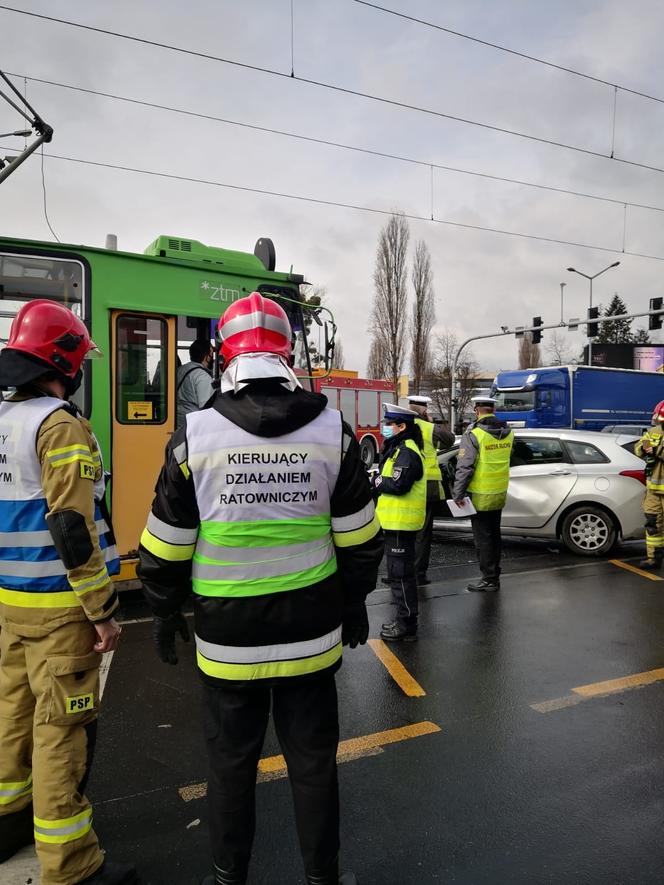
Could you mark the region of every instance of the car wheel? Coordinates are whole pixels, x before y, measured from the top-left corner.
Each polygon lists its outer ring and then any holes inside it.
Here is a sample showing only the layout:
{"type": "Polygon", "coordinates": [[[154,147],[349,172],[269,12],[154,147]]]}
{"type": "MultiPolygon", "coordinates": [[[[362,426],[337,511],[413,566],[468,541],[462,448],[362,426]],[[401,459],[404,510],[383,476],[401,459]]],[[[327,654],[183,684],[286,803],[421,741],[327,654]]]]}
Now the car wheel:
{"type": "Polygon", "coordinates": [[[360,443],[360,453],[361,459],[367,469],[372,466],[376,458],[377,449],[375,441],[372,437],[364,437],[360,443]]]}
{"type": "Polygon", "coordinates": [[[561,529],[561,536],[564,544],[574,554],[586,556],[600,556],[608,553],[615,544],[617,539],[617,531],[615,523],[610,514],[600,508],[589,505],[584,505],[575,508],[568,512],[564,518],[561,529]]]}

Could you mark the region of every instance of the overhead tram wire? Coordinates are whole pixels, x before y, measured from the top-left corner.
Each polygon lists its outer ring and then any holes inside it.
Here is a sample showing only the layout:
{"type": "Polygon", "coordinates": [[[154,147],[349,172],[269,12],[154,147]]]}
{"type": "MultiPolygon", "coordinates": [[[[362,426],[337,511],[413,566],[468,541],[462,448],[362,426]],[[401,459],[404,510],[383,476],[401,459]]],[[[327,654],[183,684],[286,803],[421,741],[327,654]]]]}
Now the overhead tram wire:
{"type": "Polygon", "coordinates": [[[593,75],[495,43],[426,20],[365,0],[353,0],[358,4],[402,19],[470,41],[529,61],[603,85],[643,98],[660,103],[664,103],[664,98],[659,97],[615,83],[593,75]]]}
{"type": "MultiPolygon", "coordinates": [[[[31,82],[86,94],[166,112],[276,135],[305,142],[349,151],[438,170],[567,195],[624,206],[652,211],[664,212],[664,207],[638,203],[627,200],[519,179],[471,170],[378,150],[316,137],[190,110],[185,108],[177,107],[46,79],[10,72],[12,76],[19,77],[31,82]]],[[[653,171],[664,172],[664,167],[649,167],[653,171]]]]}
{"type": "Polygon", "coordinates": [[[655,172],[664,172],[662,168],[625,159],[609,154],[511,129],[477,121],[405,102],[293,74],[205,53],[199,51],[147,39],[85,24],[16,8],[0,3],[0,10],[12,12],[59,24],[191,56],[237,67],[324,89],[345,95],[362,98],[378,103],[468,125],[530,141],[580,153],[584,155],[605,159],[655,172]]]}
{"type": "MultiPolygon", "coordinates": [[[[220,188],[325,206],[369,213],[382,216],[390,216],[395,213],[390,210],[284,192],[180,175],[175,173],[168,173],[117,164],[89,160],[50,153],[47,158],[99,168],[103,168],[153,177],[220,188]]],[[[410,220],[437,224],[469,230],[485,232],[549,243],[587,249],[614,254],[660,261],[664,261],[664,256],[660,256],[561,239],[454,221],[409,213],[403,213],[404,217],[410,220]]],[[[6,146],[0,145],[0,150],[4,150],[6,146]]]]}

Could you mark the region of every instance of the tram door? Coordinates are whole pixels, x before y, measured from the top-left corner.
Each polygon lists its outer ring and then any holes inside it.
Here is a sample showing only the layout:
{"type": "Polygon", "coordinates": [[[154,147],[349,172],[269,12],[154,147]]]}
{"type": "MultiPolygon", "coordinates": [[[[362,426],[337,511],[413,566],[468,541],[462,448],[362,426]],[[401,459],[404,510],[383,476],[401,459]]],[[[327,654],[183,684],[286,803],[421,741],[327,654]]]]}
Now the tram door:
{"type": "Polygon", "coordinates": [[[136,553],[153,497],[155,484],[164,458],[164,449],[175,428],[176,323],[174,317],[136,312],[114,311],[112,315],[112,405],[112,517],[120,556],[136,553]]]}

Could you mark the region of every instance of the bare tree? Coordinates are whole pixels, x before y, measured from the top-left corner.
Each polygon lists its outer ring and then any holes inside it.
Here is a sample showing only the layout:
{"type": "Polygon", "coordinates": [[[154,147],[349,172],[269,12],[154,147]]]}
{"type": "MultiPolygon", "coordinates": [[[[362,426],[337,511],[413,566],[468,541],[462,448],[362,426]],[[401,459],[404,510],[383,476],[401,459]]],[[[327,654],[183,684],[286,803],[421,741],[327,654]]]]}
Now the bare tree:
{"type": "Polygon", "coordinates": [[[377,346],[384,354],[386,370],[385,377],[394,383],[396,397],[398,394],[398,382],[404,360],[405,336],[407,325],[407,254],[409,238],[409,225],[403,213],[395,213],[389,219],[379,236],[374,273],[375,292],[371,315],[372,351],[377,340],[381,343],[377,346]]]}
{"type": "Polygon", "coordinates": [[[411,279],[414,292],[414,301],[411,322],[411,373],[414,391],[418,392],[424,379],[430,370],[431,356],[430,338],[435,319],[433,277],[429,250],[425,242],[421,239],[416,245],[411,279]]]}
{"type": "MultiPolygon", "coordinates": [[[[432,367],[427,379],[427,385],[430,391],[435,409],[449,422],[450,418],[452,369],[459,342],[453,332],[446,330],[437,337],[432,356],[432,367]]],[[[465,348],[457,365],[457,374],[456,395],[458,399],[457,413],[460,417],[468,410],[470,399],[477,387],[476,380],[479,367],[470,348],[465,348]]]]}
{"type": "Polygon", "coordinates": [[[519,369],[535,368],[541,365],[540,345],[532,342],[532,332],[525,332],[519,340],[518,353],[519,369]]]}
{"type": "Polygon", "coordinates": [[[388,372],[388,367],[384,343],[380,337],[374,336],[370,348],[366,372],[367,378],[374,379],[386,379],[388,372]]]}
{"type": "Polygon", "coordinates": [[[545,358],[550,365],[564,365],[573,364],[577,361],[573,348],[571,347],[564,331],[556,329],[551,335],[545,351],[545,358]]]}
{"type": "Polygon", "coordinates": [[[337,337],[335,340],[335,344],[332,362],[332,369],[344,369],[344,357],[343,346],[341,340],[337,337]]]}

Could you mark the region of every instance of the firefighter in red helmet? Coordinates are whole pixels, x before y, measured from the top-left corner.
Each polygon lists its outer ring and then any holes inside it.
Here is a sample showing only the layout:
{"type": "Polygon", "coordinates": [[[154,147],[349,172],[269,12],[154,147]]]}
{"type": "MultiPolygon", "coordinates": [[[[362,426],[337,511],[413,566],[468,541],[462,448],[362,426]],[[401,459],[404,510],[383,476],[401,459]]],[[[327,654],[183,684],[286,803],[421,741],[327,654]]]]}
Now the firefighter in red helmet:
{"type": "MultiPolygon", "coordinates": [[[[339,873],[339,813],[336,759],[339,728],[334,674],[341,664],[342,644],[364,644],[369,636],[365,597],[374,588],[383,546],[370,488],[353,431],[320,393],[304,392],[291,368],[293,332],[281,305],[255,292],[231,305],[218,323],[223,365],[219,394],[201,411],[190,413],[170,443],[140,548],[140,575],[155,618],[155,640],[161,659],[176,664],[175,634],[189,635],[180,606],[193,593],[197,663],[204,686],[209,764],[208,795],[215,874],[205,885],[245,885],[255,826],[255,782],[270,709],[288,767],[307,882],[313,885],[356,884],[353,873],[339,873]]],[[[274,881],[289,882],[293,874],[279,869],[275,858],[274,881]]]]}
{"type": "Polygon", "coordinates": [[[102,653],[115,649],[121,629],[112,617],[119,602],[110,577],[120,566],[110,525],[101,514],[104,483],[100,451],[90,426],[67,400],[81,384],[83,359],[98,353],[84,323],[62,304],[37,299],[24,305],[14,319],[6,348],[0,352],[0,387],[16,391],[0,403],[2,471],[0,475],[0,765],[0,864],[34,840],[40,865],[42,885],[118,885],[136,882],[134,867],[105,861],[92,825],[92,809],[84,790],[94,749],[99,698],[99,669],[102,653]]]}
{"type": "Polygon", "coordinates": [[[645,458],[646,490],[643,507],[645,516],[646,544],[646,558],[639,563],[642,568],[660,569],[664,557],[664,399],[654,407],[652,418],[652,427],[644,433],[640,440],[636,443],[635,452],[638,456],[645,458]]]}

